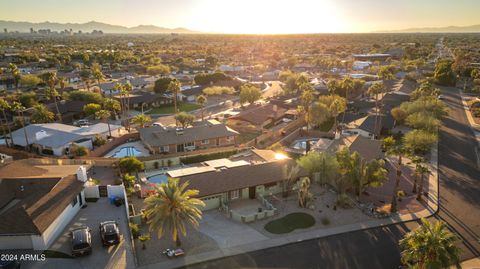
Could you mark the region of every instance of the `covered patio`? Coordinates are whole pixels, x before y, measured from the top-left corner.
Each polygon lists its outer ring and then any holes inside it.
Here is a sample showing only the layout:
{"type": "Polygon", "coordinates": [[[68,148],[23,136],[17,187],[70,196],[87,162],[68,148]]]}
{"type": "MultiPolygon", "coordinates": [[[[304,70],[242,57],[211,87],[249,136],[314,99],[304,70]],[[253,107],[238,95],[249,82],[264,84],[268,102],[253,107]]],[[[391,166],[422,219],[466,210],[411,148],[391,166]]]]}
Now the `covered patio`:
{"type": "Polygon", "coordinates": [[[228,206],[225,206],[228,217],[240,222],[247,223],[252,222],[273,216],[276,213],[277,209],[273,207],[274,206],[267,201],[262,197],[260,196],[255,199],[244,199],[234,200],[229,202],[228,206]]]}

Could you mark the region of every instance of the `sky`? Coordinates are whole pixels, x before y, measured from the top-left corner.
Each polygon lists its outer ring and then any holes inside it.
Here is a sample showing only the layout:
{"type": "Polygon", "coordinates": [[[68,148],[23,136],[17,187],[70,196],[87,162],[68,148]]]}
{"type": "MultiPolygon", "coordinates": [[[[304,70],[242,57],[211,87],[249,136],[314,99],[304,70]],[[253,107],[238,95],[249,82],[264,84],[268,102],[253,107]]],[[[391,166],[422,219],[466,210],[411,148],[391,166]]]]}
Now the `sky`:
{"type": "Polygon", "coordinates": [[[39,22],[47,21],[64,23],[68,22],[79,23],[94,21],[127,26],[154,25],[171,28],[182,27],[203,32],[222,33],[268,34],[295,33],[365,32],[423,27],[463,26],[480,24],[480,0],[310,0],[115,0],[0,0],[0,20],[39,22]]]}

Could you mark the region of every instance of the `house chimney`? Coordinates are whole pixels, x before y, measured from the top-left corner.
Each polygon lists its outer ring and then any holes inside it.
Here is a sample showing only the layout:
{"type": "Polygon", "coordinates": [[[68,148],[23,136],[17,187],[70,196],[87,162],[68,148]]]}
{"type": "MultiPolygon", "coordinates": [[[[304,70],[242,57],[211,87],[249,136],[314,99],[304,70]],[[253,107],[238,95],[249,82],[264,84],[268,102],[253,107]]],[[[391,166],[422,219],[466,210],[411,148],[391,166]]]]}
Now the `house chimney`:
{"type": "Polygon", "coordinates": [[[84,166],[80,166],[77,171],[76,173],[77,179],[78,180],[82,182],[87,182],[88,179],[87,176],[86,168],[84,166]]]}
{"type": "Polygon", "coordinates": [[[176,128],[176,135],[183,135],[184,133],[184,129],[182,128],[176,128]]]}

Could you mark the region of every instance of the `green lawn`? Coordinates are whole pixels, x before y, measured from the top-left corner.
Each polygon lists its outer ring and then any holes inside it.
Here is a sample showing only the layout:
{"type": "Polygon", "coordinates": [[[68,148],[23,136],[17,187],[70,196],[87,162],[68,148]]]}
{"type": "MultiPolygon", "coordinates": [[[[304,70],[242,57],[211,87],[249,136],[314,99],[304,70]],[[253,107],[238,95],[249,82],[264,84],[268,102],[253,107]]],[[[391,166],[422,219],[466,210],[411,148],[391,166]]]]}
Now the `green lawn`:
{"type": "MultiPolygon", "coordinates": [[[[173,114],[174,112],[174,107],[173,103],[168,105],[163,105],[159,107],[151,109],[151,110],[146,113],[147,114],[173,114]]],[[[179,103],[177,104],[179,112],[180,111],[189,112],[201,108],[201,106],[197,104],[193,103],[179,103]]]]}
{"type": "Polygon", "coordinates": [[[306,213],[296,212],[298,213],[292,213],[285,216],[279,219],[274,220],[266,224],[264,228],[269,232],[275,234],[282,234],[291,232],[297,229],[303,229],[311,227],[315,224],[315,219],[310,215],[306,213]]]}

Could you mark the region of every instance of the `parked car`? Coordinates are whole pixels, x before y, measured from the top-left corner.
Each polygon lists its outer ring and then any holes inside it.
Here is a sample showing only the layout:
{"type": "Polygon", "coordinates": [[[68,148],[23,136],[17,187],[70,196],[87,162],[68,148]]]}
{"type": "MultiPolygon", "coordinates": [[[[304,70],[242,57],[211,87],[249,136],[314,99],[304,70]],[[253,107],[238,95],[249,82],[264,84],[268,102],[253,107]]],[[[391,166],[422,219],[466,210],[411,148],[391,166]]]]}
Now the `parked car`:
{"type": "Polygon", "coordinates": [[[0,260],[0,269],[19,269],[21,266],[20,262],[16,260],[0,260]]]}
{"type": "Polygon", "coordinates": [[[91,229],[87,227],[80,227],[82,228],[78,228],[71,231],[72,241],[72,256],[79,256],[91,254],[92,250],[91,229]]]}
{"type": "Polygon", "coordinates": [[[163,251],[163,255],[164,254],[169,258],[173,258],[181,256],[185,254],[184,250],[180,248],[176,249],[167,249],[163,251]]]}
{"type": "Polygon", "coordinates": [[[86,119],[81,119],[79,120],[75,122],[74,121],[74,125],[81,127],[84,126],[89,126],[90,124],[88,120],[86,119]]]}
{"type": "Polygon", "coordinates": [[[100,223],[100,233],[103,245],[106,246],[115,245],[120,243],[120,234],[119,230],[118,225],[115,221],[106,221],[100,223]]]}
{"type": "Polygon", "coordinates": [[[438,97],[436,97],[440,100],[443,100],[444,98],[444,96],[442,95],[438,95],[438,97]]]}

